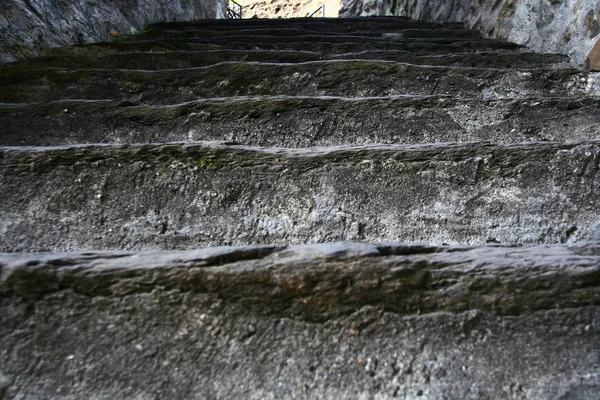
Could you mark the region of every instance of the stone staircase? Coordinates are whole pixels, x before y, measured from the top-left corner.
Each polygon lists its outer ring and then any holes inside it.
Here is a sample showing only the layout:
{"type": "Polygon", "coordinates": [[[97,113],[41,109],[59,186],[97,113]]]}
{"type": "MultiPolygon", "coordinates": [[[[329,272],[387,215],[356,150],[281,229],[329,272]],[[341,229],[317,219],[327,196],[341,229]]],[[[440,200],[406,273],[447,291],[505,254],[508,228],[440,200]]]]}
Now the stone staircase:
{"type": "Polygon", "coordinates": [[[0,68],[0,243],[0,310],[0,398],[430,398],[593,399],[600,383],[600,172],[600,75],[568,69],[564,56],[534,53],[508,42],[487,40],[457,24],[429,24],[402,18],[383,18],[208,21],[157,24],[141,34],[104,43],[47,51],[47,56],[0,68]]]}

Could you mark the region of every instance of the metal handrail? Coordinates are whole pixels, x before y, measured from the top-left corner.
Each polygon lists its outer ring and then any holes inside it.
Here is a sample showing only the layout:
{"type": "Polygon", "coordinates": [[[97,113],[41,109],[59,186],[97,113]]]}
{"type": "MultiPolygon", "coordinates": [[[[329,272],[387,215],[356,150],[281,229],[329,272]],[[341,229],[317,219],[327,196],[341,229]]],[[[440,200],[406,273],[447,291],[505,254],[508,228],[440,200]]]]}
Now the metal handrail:
{"type": "Polygon", "coordinates": [[[323,3],[320,7],[311,14],[306,16],[308,17],[306,18],[311,18],[320,11],[322,11],[322,18],[325,18],[325,6],[323,3]]]}
{"type": "Polygon", "coordinates": [[[242,5],[238,3],[234,0],[229,0],[227,8],[227,15],[229,19],[242,19],[243,9],[242,5]]]}

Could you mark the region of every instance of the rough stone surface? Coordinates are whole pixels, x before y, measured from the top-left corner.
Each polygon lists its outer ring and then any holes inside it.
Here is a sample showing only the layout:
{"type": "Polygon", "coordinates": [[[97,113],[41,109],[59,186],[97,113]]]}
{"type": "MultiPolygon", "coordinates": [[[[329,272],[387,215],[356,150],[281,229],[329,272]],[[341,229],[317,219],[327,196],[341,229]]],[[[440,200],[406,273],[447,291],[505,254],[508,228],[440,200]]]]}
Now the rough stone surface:
{"type": "Polygon", "coordinates": [[[586,71],[600,71],[600,39],[592,49],[586,59],[584,67],[586,71]]]}
{"type": "Polygon", "coordinates": [[[8,194],[1,198],[0,248],[9,251],[116,249],[188,249],[203,245],[392,240],[433,243],[552,243],[590,240],[598,238],[597,187],[599,74],[587,74],[560,65],[562,56],[533,54],[509,43],[490,40],[453,23],[426,23],[403,18],[380,18],[208,21],[155,24],[142,35],[121,38],[116,42],[58,50],[46,57],[1,68],[0,102],[0,120],[5,128],[0,136],[3,145],[71,145],[63,148],[2,148],[0,176],[8,194]],[[200,139],[237,141],[240,145],[192,144],[143,145],[150,142],[191,141],[200,139]],[[112,142],[109,146],[82,147],[77,144],[112,142]]]}
{"type": "MultiPolygon", "coordinates": [[[[321,5],[325,5],[325,17],[338,17],[342,0],[239,0],[237,2],[243,5],[244,18],[282,18],[305,17],[314,13],[321,5]]],[[[320,11],[314,17],[320,17],[323,15],[320,11]]]]}
{"type": "Polygon", "coordinates": [[[67,46],[72,44],[106,40],[112,36],[137,32],[143,30],[148,24],[167,21],[224,18],[226,4],[226,0],[169,0],[168,4],[158,0],[126,0],[112,1],[100,0],[96,1],[76,0],[1,0],[0,5],[0,63],[30,57],[46,47],[67,46]]]}
{"type": "Polygon", "coordinates": [[[480,143],[423,145],[419,146],[363,146],[340,148],[268,149],[215,143],[123,146],[74,146],[62,148],[1,148],[0,153],[0,185],[5,189],[0,201],[0,248],[4,251],[48,251],[107,249],[188,249],[204,246],[237,244],[326,242],[342,240],[364,241],[395,240],[425,243],[507,243],[536,244],[599,239],[600,230],[598,189],[600,184],[600,144],[596,141],[572,144],[534,143],[504,146],[480,143]]]}
{"type": "Polygon", "coordinates": [[[467,27],[479,29],[487,37],[504,39],[526,45],[532,49],[542,52],[556,52],[568,54],[575,65],[582,66],[587,55],[600,35],[600,0],[568,0],[564,1],[546,0],[503,0],[497,1],[441,0],[436,1],[420,0],[344,0],[339,16],[392,15],[407,16],[413,19],[440,22],[463,22],[467,27]]]}
{"type": "Polygon", "coordinates": [[[294,247],[278,246],[210,249],[184,253],[105,253],[6,255],[0,257],[0,373],[4,398],[123,399],[289,398],[524,399],[595,399],[600,381],[600,305],[597,297],[600,273],[600,245],[591,243],[566,246],[457,248],[384,244],[361,245],[339,244],[294,247]]]}
{"type": "Polygon", "coordinates": [[[188,69],[172,70],[70,69],[56,68],[25,70],[9,74],[10,79],[0,79],[0,103],[48,102],[66,99],[107,100],[119,99],[145,104],[177,104],[203,98],[288,95],[293,92],[295,96],[321,96],[328,95],[359,98],[377,96],[420,95],[449,95],[459,97],[486,99],[505,99],[548,96],[557,97],[600,95],[600,74],[581,74],[577,71],[568,69],[539,69],[535,71],[418,65],[379,60],[326,60],[298,64],[237,62],[188,69]]]}
{"type": "Polygon", "coordinates": [[[548,68],[557,68],[563,66],[567,60],[565,56],[557,54],[542,54],[518,52],[486,51],[485,46],[491,43],[479,42],[483,45],[477,50],[478,54],[474,57],[473,52],[463,51],[454,47],[448,48],[445,55],[442,44],[433,49],[383,50],[367,50],[350,52],[338,51],[337,53],[302,50],[261,50],[254,49],[242,50],[238,49],[204,50],[187,51],[182,50],[143,52],[119,52],[109,48],[101,50],[94,46],[79,49],[67,55],[65,50],[56,50],[57,55],[33,59],[3,68],[5,72],[41,68],[67,68],[76,65],[80,68],[114,68],[130,70],[142,69],[146,70],[179,69],[209,66],[225,62],[301,63],[314,61],[337,60],[383,60],[421,65],[484,68],[513,68],[523,70],[537,70],[542,64],[548,68]]]}
{"type": "Polygon", "coordinates": [[[230,141],[255,146],[296,147],[379,144],[414,144],[418,143],[486,141],[501,144],[528,142],[565,142],[570,143],[600,138],[600,99],[565,98],[543,99],[537,98],[493,100],[456,99],[446,95],[426,97],[388,97],[353,99],[341,97],[324,97],[274,96],[241,98],[234,102],[227,99],[202,100],[171,106],[146,106],[113,101],[94,102],[64,101],[43,104],[11,105],[0,105],[0,146],[52,146],[70,144],[118,143],[123,144],[148,143],[165,143],[179,141],[230,141]]]}
{"type": "Polygon", "coordinates": [[[345,19],[223,20],[155,24],[139,36],[123,36],[110,42],[48,50],[45,57],[0,67],[0,144],[14,146],[0,148],[0,251],[11,251],[0,255],[0,399],[368,399],[596,399],[600,382],[600,208],[599,75],[568,68],[561,56],[536,54],[508,42],[485,39],[456,23],[425,23],[403,18],[378,17],[345,19]],[[199,139],[234,140],[238,142],[193,142],[199,139]],[[79,253],[15,253],[45,250],[79,253]],[[233,244],[244,247],[197,248],[233,244]]]}

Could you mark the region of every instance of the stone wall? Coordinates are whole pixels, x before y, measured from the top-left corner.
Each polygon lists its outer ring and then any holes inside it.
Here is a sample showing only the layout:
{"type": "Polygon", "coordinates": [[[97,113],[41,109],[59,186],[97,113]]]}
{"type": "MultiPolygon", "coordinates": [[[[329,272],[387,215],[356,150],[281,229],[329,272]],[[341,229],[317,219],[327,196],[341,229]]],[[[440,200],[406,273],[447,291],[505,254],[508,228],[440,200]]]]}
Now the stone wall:
{"type": "Polygon", "coordinates": [[[420,20],[440,22],[464,22],[467,27],[479,29],[486,37],[499,38],[526,45],[536,51],[568,54],[576,65],[582,65],[588,54],[600,36],[600,0],[502,0],[498,1],[484,0],[440,0],[436,1],[418,0],[344,0],[340,16],[394,15],[405,16],[420,20]]]}
{"type": "Polygon", "coordinates": [[[82,0],[1,0],[0,5],[0,62],[7,62],[37,54],[43,47],[56,47],[89,42],[106,40],[111,37],[143,30],[145,26],[155,22],[223,18],[225,17],[226,0],[169,0],[168,2],[156,0],[100,0],[96,1],[82,0]]]}

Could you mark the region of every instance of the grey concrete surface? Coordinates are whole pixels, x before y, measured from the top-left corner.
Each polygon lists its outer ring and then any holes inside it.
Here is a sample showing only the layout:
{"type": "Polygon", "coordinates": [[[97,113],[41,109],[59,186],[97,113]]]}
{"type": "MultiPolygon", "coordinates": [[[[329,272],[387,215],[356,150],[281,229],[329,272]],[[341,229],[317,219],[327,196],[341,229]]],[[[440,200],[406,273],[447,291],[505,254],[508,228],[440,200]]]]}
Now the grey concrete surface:
{"type": "Polygon", "coordinates": [[[274,246],[210,249],[179,253],[155,253],[17,254],[0,256],[0,373],[4,398],[119,399],[302,398],[453,399],[595,399],[600,381],[600,308],[598,302],[600,251],[598,243],[546,246],[530,248],[498,247],[473,248],[344,243],[313,246],[274,246]]]}
{"type": "Polygon", "coordinates": [[[360,241],[403,241],[419,243],[481,244],[490,243],[538,244],[599,239],[599,174],[600,146],[597,140],[570,144],[552,143],[527,143],[512,145],[497,145],[486,143],[356,146],[293,149],[252,147],[220,143],[70,146],[51,148],[0,148],[0,185],[5,189],[0,201],[0,248],[4,251],[51,251],[109,249],[190,249],[202,246],[278,243],[318,243],[345,240],[360,241]]]}
{"type": "Polygon", "coordinates": [[[0,67],[0,219],[0,252],[0,282],[0,399],[394,399],[597,399],[600,376],[600,226],[598,114],[600,75],[569,68],[561,56],[536,54],[508,42],[485,39],[455,23],[433,24],[401,18],[211,21],[157,23],[138,36],[119,36],[108,42],[43,51],[46,56],[0,67]]]}

